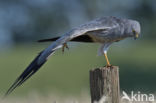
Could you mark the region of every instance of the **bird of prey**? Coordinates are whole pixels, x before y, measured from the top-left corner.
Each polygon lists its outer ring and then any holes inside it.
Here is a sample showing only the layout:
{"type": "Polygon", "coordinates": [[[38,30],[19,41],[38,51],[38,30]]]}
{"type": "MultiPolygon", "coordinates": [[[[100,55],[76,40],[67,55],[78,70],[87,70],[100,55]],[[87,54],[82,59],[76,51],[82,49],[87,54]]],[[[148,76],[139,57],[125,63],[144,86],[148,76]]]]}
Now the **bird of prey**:
{"type": "Polygon", "coordinates": [[[110,16],[106,16],[108,17],[102,17],[81,25],[70,30],[70,31],[59,37],[48,39],[39,40],[39,42],[42,42],[53,41],[51,45],[47,48],[41,52],[39,54],[30,64],[24,71],[15,81],[13,84],[8,90],[5,95],[6,96],[12,92],[15,88],[19,86],[23,83],[35,73],[39,70],[39,69],[56,50],[60,48],[64,51],[64,48],[68,48],[67,43],[68,42],[73,41],[78,42],[82,42],[97,43],[101,44],[101,48],[100,46],[98,54],[102,54],[105,56],[107,64],[106,65],[107,67],[111,66],[107,56],[107,51],[110,45],[114,42],[116,42],[129,37],[134,37],[135,39],[138,38],[138,37],[140,33],[140,25],[138,21],[134,20],[127,19],[110,16]]]}

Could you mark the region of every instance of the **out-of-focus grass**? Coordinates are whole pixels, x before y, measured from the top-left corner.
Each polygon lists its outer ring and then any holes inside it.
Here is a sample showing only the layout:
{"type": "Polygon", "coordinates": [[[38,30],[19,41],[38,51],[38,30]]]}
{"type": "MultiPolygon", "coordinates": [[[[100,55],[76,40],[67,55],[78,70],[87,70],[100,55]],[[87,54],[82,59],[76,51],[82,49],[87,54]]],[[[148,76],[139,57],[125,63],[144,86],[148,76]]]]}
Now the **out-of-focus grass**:
{"type": "Polygon", "coordinates": [[[55,94],[48,94],[45,96],[39,93],[34,92],[29,94],[27,95],[29,96],[21,97],[12,97],[1,100],[0,98],[0,103],[90,103],[90,99],[89,95],[88,95],[85,93],[81,94],[81,96],[75,97],[71,95],[69,96],[70,95],[66,96],[63,96],[55,94]]]}
{"type": "MultiPolygon", "coordinates": [[[[59,95],[55,94],[49,94],[45,96],[41,94],[37,93],[32,93],[27,96],[23,98],[24,97],[18,97],[3,99],[2,101],[0,98],[0,103],[91,103],[91,100],[89,95],[85,93],[84,93],[77,97],[73,96],[63,96],[63,97],[59,95]]],[[[138,100],[137,98],[138,101],[135,101],[134,98],[132,102],[131,102],[127,100],[126,99],[122,100],[122,95],[120,99],[120,103],[156,103],[156,101],[145,101],[146,99],[139,101],[139,98],[138,100]]],[[[106,100],[103,96],[99,101],[98,103],[102,103],[106,102],[106,100]]],[[[131,98],[131,95],[128,94],[130,98],[131,98]]]]}
{"type": "MultiPolygon", "coordinates": [[[[50,57],[46,64],[33,76],[20,87],[15,90],[11,95],[13,96],[20,95],[25,95],[32,91],[36,91],[44,95],[48,93],[57,93],[67,95],[67,94],[72,95],[74,94],[77,95],[81,94],[83,91],[87,91],[89,94],[89,70],[93,68],[104,66],[106,64],[105,60],[103,56],[98,57],[97,54],[98,44],[81,44],[81,42],[77,48],[72,45],[70,50],[66,50],[62,55],[61,50],[60,50],[50,57]]],[[[122,42],[123,45],[118,44],[114,44],[110,49],[108,53],[109,58],[112,64],[120,66],[120,83],[121,89],[125,91],[132,90],[136,90],[148,92],[155,91],[156,84],[154,80],[156,79],[156,57],[155,53],[156,53],[155,43],[148,42],[144,43],[131,44],[125,44],[122,42]]],[[[20,74],[28,65],[33,59],[43,48],[48,47],[44,45],[38,46],[41,44],[35,44],[31,45],[21,45],[14,48],[10,51],[0,54],[0,82],[1,80],[0,87],[0,94],[3,94],[20,74]]],[[[73,44],[76,45],[78,44],[73,44]]]]}

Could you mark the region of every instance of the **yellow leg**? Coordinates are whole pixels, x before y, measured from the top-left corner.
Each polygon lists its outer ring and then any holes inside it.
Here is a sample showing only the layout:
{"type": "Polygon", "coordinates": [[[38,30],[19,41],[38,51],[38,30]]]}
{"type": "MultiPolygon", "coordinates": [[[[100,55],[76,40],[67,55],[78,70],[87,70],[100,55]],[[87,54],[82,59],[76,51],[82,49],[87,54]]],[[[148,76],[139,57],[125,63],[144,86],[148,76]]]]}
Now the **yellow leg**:
{"type": "Polygon", "coordinates": [[[105,66],[110,67],[111,65],[108,59],[107,54],[108,53],[104,53],[104,55],[106,59],[107,65],[105,66]]]}
{"type": "Polygon", "coordinates": [[[62,52],[64,52],[64,48],[65,48],[69,49],[68,45],[65,43],[64,43],[62,48],[62,52]]]}

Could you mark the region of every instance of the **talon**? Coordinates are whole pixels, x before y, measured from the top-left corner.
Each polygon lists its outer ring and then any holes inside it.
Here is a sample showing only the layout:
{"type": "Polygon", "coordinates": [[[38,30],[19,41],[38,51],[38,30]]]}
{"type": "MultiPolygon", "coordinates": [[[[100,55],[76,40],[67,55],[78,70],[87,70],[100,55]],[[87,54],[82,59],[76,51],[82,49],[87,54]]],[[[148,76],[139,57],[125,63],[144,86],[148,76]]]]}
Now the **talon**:
{"type": "Polygon", "coordinates": [[[67,44],[66,42],[65,44],[64,44],[67,49],[69,49],[68,45],[67,44]]]}
{"type": "Polygon", "coordinates": [[[106,67],[109,68],[107,67],[112,67],[112,65],[108,65],[107,63],[106,67]]]}
{"type": "Polygon", "coordinates": [[[68,43],[64,43],[62,49],[63,54],[65,49],[65,48],[69,49],[68,45],[66,44],[68,43]]]}

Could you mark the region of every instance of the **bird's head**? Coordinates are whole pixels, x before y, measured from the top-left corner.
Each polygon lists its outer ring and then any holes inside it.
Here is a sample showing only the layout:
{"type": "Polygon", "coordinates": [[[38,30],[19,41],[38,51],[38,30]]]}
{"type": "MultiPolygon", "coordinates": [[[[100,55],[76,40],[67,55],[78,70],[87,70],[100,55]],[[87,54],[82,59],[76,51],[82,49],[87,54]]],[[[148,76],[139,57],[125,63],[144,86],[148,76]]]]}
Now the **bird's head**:
{"type": "Polygon", "coordinates": [[[140,29],[140,23],[136,21],[133,21],[131,25],[131,36],[135,38],[133,39],[137,39],[139,37],[141,30],[140,32],[141,27],[140,29]]]}
{"type": "Polygon", "coordinates": [[[133,20],[126,20],[125,24],[124,28],[125,26],[124,34],[125,36],[130,37],[134,37],[134,39],[137,39],[138,38],[140,34],[140,28],[141,30],[140,25],[141,24],[137,21],[133,20]]]}

